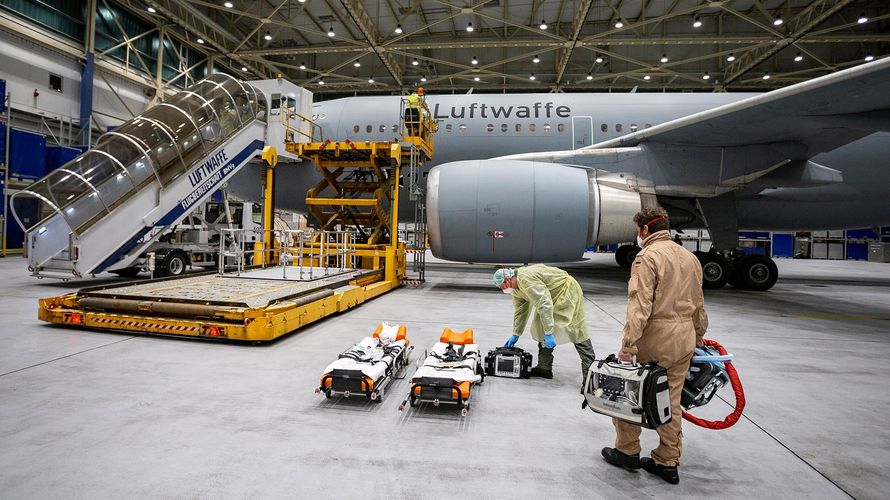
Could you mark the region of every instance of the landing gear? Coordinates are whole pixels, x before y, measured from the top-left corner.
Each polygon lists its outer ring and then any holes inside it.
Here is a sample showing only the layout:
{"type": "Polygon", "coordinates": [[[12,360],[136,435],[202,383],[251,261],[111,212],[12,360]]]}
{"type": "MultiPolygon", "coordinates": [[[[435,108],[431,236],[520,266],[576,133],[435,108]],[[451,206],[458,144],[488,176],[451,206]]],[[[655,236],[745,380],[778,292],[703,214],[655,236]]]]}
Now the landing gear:
{"type": "Polygon", "coordinates": [[[637,255],[641,248],[635,245],[622,245],[615,251],[615,258],[620,267],[625,268],[630,268],[637,255]]]}
{"type": "Polygon", "coordinates": [[[774,261],[769,257],[763,255],[747,254],[739,250],[735,250],[725,253],[716,251],[706,252],[693,252],[702,264],[703,278],[702,288],[709,289],[720,289],[727,283],[735,288],[754,291],[765,291],[769,289],[776,283],[778,276],[778,270],[774,261]]]}
{"type": "Polygon", "coordinates": [[[703,278],[702,287],[706,289],[718,289],[723,287],[728,281],[732,271],[730,263],[722,254],[715,252],[693,252],[701,263],[703,278]]]}
{"type": "Polygon", "coordinates": [[[752,254],[742,257],[733,263],[733,267],[731,284],[735,287],[747,290],[758,291],[764,291],[769,289],[776,283],[778,276],[778,271],[775,262],[770,258],[763,255],[752,254]]]}

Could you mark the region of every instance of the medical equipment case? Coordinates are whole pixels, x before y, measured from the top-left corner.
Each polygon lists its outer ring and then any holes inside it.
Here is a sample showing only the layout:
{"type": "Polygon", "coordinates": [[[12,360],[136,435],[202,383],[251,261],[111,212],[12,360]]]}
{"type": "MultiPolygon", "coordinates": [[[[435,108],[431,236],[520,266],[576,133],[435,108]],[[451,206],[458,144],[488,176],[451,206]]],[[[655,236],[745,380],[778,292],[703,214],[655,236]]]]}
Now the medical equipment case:
{"type": "Polygon", "coordinates": [[[488,352],[485,358],[485,375],[510,378],[529,378],[532,364],[532,355],[521,348],[501,346],[488,352]]]}
{"type": "Polygon", "coordinates": [[[623,420],[629,423],[652,429],[671,421],[671,414],[667,370],[653,362],[642,364],[620,362],[613,353],[603,360],[596,360],[592,363],[586,376],[582,388],[583,399],[582,408],[588,406],[595,412],[623,420]]]}

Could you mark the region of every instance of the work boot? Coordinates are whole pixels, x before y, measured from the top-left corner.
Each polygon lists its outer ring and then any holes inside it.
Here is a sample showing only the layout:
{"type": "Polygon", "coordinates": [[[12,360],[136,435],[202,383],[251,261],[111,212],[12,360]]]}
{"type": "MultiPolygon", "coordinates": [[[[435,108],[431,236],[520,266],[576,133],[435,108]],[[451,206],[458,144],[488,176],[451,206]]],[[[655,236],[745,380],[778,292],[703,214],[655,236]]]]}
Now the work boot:
{"type": "Polygon", "coordinates": [[[549,379],[553,379],[552,367],[554,358],[553,353],[554,349],[550,349],[546,347],[540,342],[539,345],[538,361],[537,366],[533,367],[530,372],[530,377],[539,377],[549,379]]]}
{"type": "Polygon", "coordinates": [[[602,450],[602,456],[608,463],[625,469],[632,472],[638,470],[641,466],[640,464],[641,460],[638,453],[631,455],[626,454],[614,448],[604,447],[602,450]]]}
{"type": "Polygon", "coordinates": [[[646,471],[658,476],[670,484],[679,484],[678,466],[666,466],[657,464],[654,460],[648,457],[640,458],[640,464],[646,471]]]}

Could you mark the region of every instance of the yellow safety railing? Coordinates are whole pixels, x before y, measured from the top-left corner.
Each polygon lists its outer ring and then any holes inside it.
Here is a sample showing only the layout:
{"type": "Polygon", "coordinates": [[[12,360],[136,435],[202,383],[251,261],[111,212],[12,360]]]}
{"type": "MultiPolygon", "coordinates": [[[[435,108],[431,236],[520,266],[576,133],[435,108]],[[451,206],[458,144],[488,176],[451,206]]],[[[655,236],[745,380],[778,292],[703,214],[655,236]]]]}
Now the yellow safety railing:
{"type": "Polygon", "coordinates": [[[323,128],[317,124],[310,118],[304,116],[283,104],[282,103],[280,115],[282,123],[286,130],[286,143],[305,142],[324,142],[323,128]],[[309,133],[305,132],[302,125],[308,123],[309,127],[309,133]],[[298,136],[306,140],[297,140],[298,136]]]}

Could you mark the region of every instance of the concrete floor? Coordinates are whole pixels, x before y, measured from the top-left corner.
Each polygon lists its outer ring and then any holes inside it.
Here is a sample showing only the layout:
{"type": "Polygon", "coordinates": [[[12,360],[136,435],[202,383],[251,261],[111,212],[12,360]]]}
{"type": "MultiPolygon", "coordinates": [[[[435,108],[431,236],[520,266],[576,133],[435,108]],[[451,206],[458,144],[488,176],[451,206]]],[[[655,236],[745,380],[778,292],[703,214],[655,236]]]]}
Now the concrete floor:
{"type": "MultiPolygon", "coordinates": [[[[670,486],[646,473],[631,474],[604,464],[598,452],[614,439],[609,419],[580,409],[578,357],[570,346],[556,349],[555,379],[522,381],[490,378],[477,390],[470,415],[462,419],[451,407],[426,407],[404,414],[396,410],[407,385],[399,380],[381,405],[357,398],[329,401],[313,393],[322,369],[342,350],[372,331],[378,321],[404,322],[419,354],[435,341],[444,326],[473,329],[485,352],[509,337],[512,312],[509,299],[489,285],[490,270],[481,266],[436,265],[428,270],[428,283],[421,289],[403,288],[263,347],[91,332],[43,325],[36,320],[36,298],[75,289],[79,284],[37,281],[27,276],[23,259],[0,259],[0,485],[2,498],[464,498],[629,498],[652,497],[790,498],[885,498],[890,485],[884,470],[890,459],[890,389],[890,266],[860,262],[778,261],[783,278],[766,294],[727,289],[705,293],[712,325],[709,334],[734,352],[748,399],[746,418],[727,431],[710,431],[684,423],[685,445],[679,486],[670,486]]],[[[625,309],[626,271],[616,268],[610,255],[592,255],[590,261],[570,268],[585,290],[588,325],[599,356],[616,349],[625,309]]],[[[696,413],[720,418],[730,411],[728,403],[716,400],[696,413]]],[[[644,451],[655,445],[655,433],[645,431],[644,451]]],[[[533,343],[525,336],[518,345],[533,350],[533,343]]],[[[731,402],[733,393],[725,388],[720,395],[731,402]]]]}

